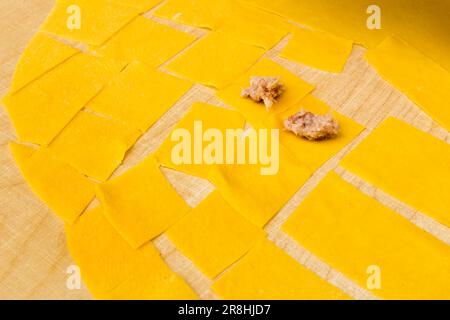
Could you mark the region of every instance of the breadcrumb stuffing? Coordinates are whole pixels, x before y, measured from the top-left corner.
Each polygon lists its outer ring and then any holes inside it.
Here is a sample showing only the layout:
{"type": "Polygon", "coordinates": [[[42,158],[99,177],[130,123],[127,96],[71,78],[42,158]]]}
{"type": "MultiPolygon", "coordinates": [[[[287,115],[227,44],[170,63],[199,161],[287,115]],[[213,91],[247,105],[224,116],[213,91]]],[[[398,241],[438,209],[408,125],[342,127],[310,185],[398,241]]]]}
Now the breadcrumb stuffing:
{"type": "Polygon", "coordinates": [[[324,140],[333,138],[338,134],[340,129],[339,125],[333,118],[331,114],[323,115],[316,115],[308,111],[303,110],[291,116],[284,121],[284,125],[287,130],[292,132],[297,135],[312,141],[324,140]]]}
{"type": "Polygon", "coordinates": [[[276,100],[284,91],[284,86],[280,82],[279,78],[273,77],[259,77],[255,76],[250,78],[250,88],[245,89],[241,92],[241,96],[245,98],[249,98],[256,102],[263,102],[267,110],[271,109],[276,100]]]}

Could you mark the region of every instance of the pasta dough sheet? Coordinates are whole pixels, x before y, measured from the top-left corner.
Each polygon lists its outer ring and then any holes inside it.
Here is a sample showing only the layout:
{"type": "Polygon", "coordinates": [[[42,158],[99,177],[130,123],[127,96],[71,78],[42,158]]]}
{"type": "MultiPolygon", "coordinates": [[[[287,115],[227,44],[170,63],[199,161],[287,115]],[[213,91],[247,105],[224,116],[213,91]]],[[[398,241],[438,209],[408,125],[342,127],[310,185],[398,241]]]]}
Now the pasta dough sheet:
{"type": "Polygon", "coordinates": [[[116,178],[98,186],[96,193],[104,209],[104,214],[111,223],[122,236],[133,248],[137,248],[165,231],[182,217],[190,209],[185,202],[176,192],[160,171],[159,166],[156,162],[153,157],[149,157],[141,163],[134,167],[124,174],[116,178]]]}
{"type": "Polygon", "coordinates": [[[181,54],[166,66],[167,70],[174,73],[191,80],[208,86],[212,86],[220,89],[226,86],[247,71],[264,53],[263,49],[252,46],[239,42],[229,35],[221,33],[213,32],[200,40],[193,46],[181,54]]]}
{"type": "Polygon", "coordinates": [[[144,132],[150,127],[186,93],[191,88],[192,84],[186,81],[171,76],[165,73],[155,71],[140,62],[133,62],[107,85],[87,106],[88,109],[107,115],[115,119],[122,121],[129,126],[140,130],[144,132]]]}
{"type": "Polygon", "coordinates": [[[450,71],[450,42],[446,40],[450,38],[450,20],[448,16],[450,5],[449,1],[434,1],[431,5],[429,0],[379,0],[375,2],[368,0],[342,0],[338,2],[334,0],[279,0],[275,1],[259,0],[252,0],[247,2],[275,13],[301,24],[342,37],[363,45],[368,48],[372,48],[379,44],[385,37],[394,34],[403,39],[450,71]],[[380,22],[377,30],[376,22],[380,22]],[[376,13],[379,7],[379,15],[376,13]]]}
{"type": "Polygon", "coordinates": [[[36,150],[30,147],[15,143],[11,143],[10,148],[15,160],[23,175],[33,191],[37,195],[44,201],[51,210],[67,223],[73,223],[77,218],[94,198],[94,183],[89,180],[80,174],[73,168],[65,163],[59,161],[51,156],[47,149],[44,148],[36,150]]]}
{"type": "Polygon", "coordinates": [[[221,276],[213,285],[213,289],[222,299],[255,300],[327,300],[348,299],[350,298],[338,289],[334,287],[297,262],[278,247],[267,240],[263,240],[228,271],[221,276]]]}
{"type": "Polygon", "coordinates": [[[225,16],[229,16],[231,11],[231,5],[232,1],[228,0],[192,0],[188,2],[184,0],[168,0],[159,8],[153,14],[158,17],[172,20],[179,23],[207,29],[216,29],[221,23],[225,16]]]}
{"type": "Polygon", "coordinates": [[[450,227],[450,199],[447,194],[450,189],[450,145],[401,121],[394,118],[388,118],[367,138],[352,152],[341,161],[342,166],[395,197],[425,214],[450,227]]]}
{"type": "Polygon", "coordinates": [[[286,110],[287,109],[300,101],[301,99],[314,90],[314,86],[307,83],[284,68],[276,63],[268,59],[262,59],[242,76],[225,89],[218,91],[217,95],[223,102],[239,111],[252,125],[257,126],[263,125],[269,116],[286,110]],[[285,92],[280,96],[268,112],[263,103],[257,103],[250,99],[241,96],[241,91],[250,86],[250,78],[254,76],[265,77],[278,77],[285,88],[285,92]]]}
{"type": "MultiPolygon", "coordinates": [[[[202,140],[205,136],[205,131],[210,129],[219,130],[223,137],[226,137],[226,129],[244,129],[245,121],[240,114],[235,111],[203,103],[193,103],[191,109],[175,128],[170,135],[164,142],[155,154],[155,158],[164,166],[192,175],[204,178],[207,178],[209,170],[214,163],[209,163],[204,155],[206,151],[207,146],[214,145],[214,141],[202,142],[202,140]],[[179,146],[185,145],[176,139],[180,130],[186,130],[190,137],[188,141],[190,145],[186,145],[185,151],[179,150],[179,146]],[[177,157],[186,157],[189,162],[185,162],[180,164],[174,161],[173,153],[177,157]],[[201,159],[196,163],[196,158],[199,158],[195,151],[196,146],[201,146],[200,151],[203,152],[201,159]],[[191,154],[183,154],[187,149],[191,154]]],[[[221,150],[225,148],[225,141],[222,141],[221,150]]]]}
{"type": "Polygon", "coordinates": [[[42,33],[39,33],[34,36],[21,56],[17,64],[10,90],[10,94],[17,92],[19,90],[34,80],[40,77],[50,70],[54,68],[79,52],[79,50],[64,44],[42,33]]]}
{"type": "Polygon", "coordinates": [[[125,27],[101,47],[97,50],[98,54],[121,60],[131,61],[138,60],[146,64],[151,67],[156,67],[164,63],[194,42],[196,37],[186,33],[139,16],[133,21],[125,27]]]}
{"type": "Polygon", "coordinates": [[[272,128],[278,128],[280,131],[280,143],[286,147],[298,160],[302,164],[314,171],[335,155],[361,133],[365,128],[351,119],[331,110],[329,106],[322,101],[310,94],[303,98],[299,103],[283,112],[270,117],[267,122],[268,126],[272,128]],[[302,109],[318,114],[324,114],[331,113],[333,117],[339,124],[340,130],[337,136],[328,140],[316,141],[309,141],[301,137],[296,136],[294,133],[284,130],[284,120],[290,116],[300,111],[302,109]]]}
{"type": "Polygon", "coordinates": [[[4,103],[20,140],[42,145],[48,145],[54,138],[70,121],[85,104],[100,91],[105,83],[120,71],[124,67],[124,63],[106,59],[100,59],[96,57],[80,53],[57,67],[15,94],[7,95],[4,99],[4,103]]]}
{"type": "Polygon", "coordinates": [[[137,250],[132,249],[119,235],[104,217],[100,206],[90,211],[84,213],[73,226],[66,226],[67,241],[70,253],[81,270],[82,278],[95,298],[102,299],[193,299],[197,298],[191,288],[177,275],[170,270],[160,256],[153,244],[149,243],[137,250]]]}
{"type": "Polygon", "coordinates": [[[126,5],[120,4],[120,2],[113,0],[57,0],[56,4],[51,13],[41,28],[44,31],[57,35],[61,37],[91,45],[101,45],[123,27],[141,13],[141,9],[126,5]]]}
{"type": "Polygon", "coordinates": [[[309,168],[301,166],[299,164],[290,152],[280,145],[279,154],[279,171],[274,175],[262,175],[261,170],[261,165],[250,164],[222,165],[217,165],[211,169],[208,178],[217,188],[224,198],[233,208],[259,227],[263,227],[276,214],[305,182],[311,176],[312,172],[309,168]]]}
{"type": "Polygon", "coordinates": [[[51,144],[49,147],[50,152],[58,158],[70,164],[80,172],[88,176],[101,181],[108,179],[115,169],[121,164],[127,150],[131,148],[137,139],[141,134],[138,130],[132,129],[119,122],[98,116],[86,111],[81,111],[51,144]]]}
{"type": "Polygon", "coordinates": [[[255,8],[251,6],[240,3],[236,1],[230,1],[231,12],[221,22],[217,29],[220,32],[228,34],[245,43],[263,48],[264,49],[269,49],[276,45],[279,42],[289,33],[292,27],[287,21],[277,16],[255,8]]]}
{"type": "Polygon", "coordinates": [[[324,32],[300,28],[296,28],[291,39],[281,53],[282,57],[319,69],[330,72],[338,73],[342,71],[351,53],[353,45],[352,41],[338,37],[324,32]]]}
{"type": "Polygon", "coordinates": [[[263,230],[255,226],[229,206],[216,190],[211,195],[167,231],[167,235],[179,250],[195,263],[205,275],[212,279],[240,258],[254,246],[256,242],[262,239],[265,235],[263,230]]]}
{"type": "Polygon", "coordinates": [[[450,73],[406,43],[394,37],[389,37],[377,47],[367,52],[366,57],[370,64],[373,65],[379,74],[393,85],[403,92],[414,102],[424,109],[431,117],[448,130],[450,130],[450,110],[446,107],[450,98],[450,73]]]}
{"type": "Polygon", "coordinates": [[[392,299],[448,299],[450,295],[450,279],[447,274],[450,269],[450,248],[426,232],[416,227],[403,217],[362,193],[335,174],[331,172],[303,202],[282,228],[303,246],[320,257],[326,262],[381,298],[392,299]],[[377,283],[370,279],[377,275],[369,272],[372,268],[379,270],[380,288],[376,289],[367,285],[377,283]]]}

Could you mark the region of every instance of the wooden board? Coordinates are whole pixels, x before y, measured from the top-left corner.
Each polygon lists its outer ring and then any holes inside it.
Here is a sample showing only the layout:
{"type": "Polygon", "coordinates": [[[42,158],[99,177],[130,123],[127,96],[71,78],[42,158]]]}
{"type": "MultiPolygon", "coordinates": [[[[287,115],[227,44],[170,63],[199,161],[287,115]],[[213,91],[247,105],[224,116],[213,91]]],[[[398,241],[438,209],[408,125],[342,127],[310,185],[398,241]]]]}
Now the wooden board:
{"type": "MultiPolygon", "coordinates": [[[[270,238],[302,263],[355,298],[375,298],[371,294],[322,262],[311,253],[299,246],[278,229],[294,209],[327,172],[335,170],[354,185],[450,245],[450,230],[408,207],[347,172],[338,165],[339,160],[388,115],[393,115],[429,132],[437,137],[450,142],[450,135],[422,112],[403,95],[380,78],[372,68],[363,60],[364,49],[356,46],[343,74],[334,75],[316,70],[281,59],[276,56],[288,39],[285,39],[267,55],[287,67],[303,79],[317,86],[315,95],[328,103],[338,111],[365,125],[367,129],[354,143],[343,150],[319,170],[315,174],[266,228],[270,238]]],[[[62,222],[32,193],[20,174],[7,148],[8,142],[14,140],[14,131],[4,109],[0,107],[0,299],[91,299],[90,295],[84,286],[81,290],[68,290],[66,284],[67,268],[74,263],[67,252],[62,222]]],[[[4,96],[9,86],[17,59],[52,7],[53,0],[1,0],[0,5],[0,95],[4,96]]],[[[197,85],[142,137],[128,155],[124,164],[116,174],[135,164],[147,154],[157,148],[193,101],[218,102],[212,98],[213,90],[197,85]]],[[[216,298],[209,288],[210,282],[184,257],[180,254],[167,238],[161,237],[154,241],[170,267],[181,274],[202,298],[216,298]]],[[[187,176],[170,170],[165,170],[166,177],[193,207],[212,190],[212,186],[205,181],[187,176]]],[[[174,25],[169,21],[155,20],[202,35],[203,31],[174,25]]],[[[151,17],[151,12],[145,16],[151,17]]]]}

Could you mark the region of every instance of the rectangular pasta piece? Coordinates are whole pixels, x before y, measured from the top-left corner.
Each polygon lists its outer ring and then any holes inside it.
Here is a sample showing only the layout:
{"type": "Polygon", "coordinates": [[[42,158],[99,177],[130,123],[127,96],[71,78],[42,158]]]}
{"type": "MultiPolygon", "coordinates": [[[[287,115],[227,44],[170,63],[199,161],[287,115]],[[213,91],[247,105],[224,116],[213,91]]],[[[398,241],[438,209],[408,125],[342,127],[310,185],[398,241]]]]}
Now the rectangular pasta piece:
{"type": "Polygon", "coordinates": [[[142,9],[122,4],[115,0],[57,0],[54,8],[41,28],[44,31],[68,39],[81,42],[90,45],[100,45],[110,38],[114,34],[141,13],[142,9]]]}
{"type": "Polygon", "coordinates": [[[196,176],[206,178],[211,167],[216,162],[207,159],[202,155],[201,161],[196,162],[197,157],[195,148],[199,146],[201,147],[201,152],[206,153],[206,147],[218,143],[220,150],[225,149],[225,141],[220,142],[218,141],[202,142],[206,131],[211,129],[225,137],[227,129],[244,129],[245,121],[240,114],[235,111],[203,103],[194,103],[190,110],[174,129],[155,154],[155,158],[164,166],[196,176]],[[180,131],[184,131],[182,137],[183,141],[178,140],[180,131]],[[181,150],[180,146],[186,147],[181,150]],[[185,146],[186,141],[190,143],[185,146]],[[179,163],[180,158],[183,162],[179,163]],[[198,141],[200,139],[201,146],[198,141]],[[184,154],[185,152],[190,154],[184,154]]]}
{"type": "Polygon", "coordinates": [[[124,5],[139,9],[142,13],[148,11],[163,1],[164,0],[114,0],[124,5]]]}
{"type": "Polygon", "coordinates": [[[68,247],[72,257],[80,268],[83,280],[95,298],[101,299],[197,299],[196,295],[183,279],[169,269],[151,242],[136,250],[130,247],[120,236],[103,215],[101,206],[85,213],[71,226],[66,225],[66,234],[68,247]]]}
{"type": "MultiPolygon", "coordinates": [[[[266,225],[279,211],[307,180],[313,172],[308,168],[299,164],[292,154],[282,146],[279,147],[278,171],[274,174],[263,175],[261,169],[261,164],[252,164],[250,163],[229,165],[231,164],[217,165],[210,170],[208,178],[216,187],[225,199],[233,208],[259,227],[266,225]]],[[[273,141],[270,143],[277,143],[273,141]]]]}
{"type": "Polygon", "coordinates": [[[98,186],[96,193],[104,209],[104,213],[108,219],[121,235],[133,248],[137,248],[159,235],[165,231],[185,214],[189,211],[189,207],[173,188],[161,172],[158,165],[152,156],[151,156],[122,175],[98,186]]]}
{"type": "Polygon", "coordinates": [[[48,145],[55,137],[85,105],[89,100],[93,98],[114,75],[118,74],[126,64],[108,59],[104,59],[81,53],[68,60],[16,93],[6,96],[3,101],[5,105],[20,140],[42,145],[48,145]]]}
{"type": "Polygon", "coordinates": [[[100,181],[106,180],[122,162],[125,155],[126,151],[132,147],[137,139],[141,134],[141,132],[125,125],[120,122],[108,119],[91,113],[86,111],[81,111],[76,116],[50,145],[49,150],[54,156],[70,164],[81,173],[100,181]]]}
{"type": "Polygon", "coordinates": [[[165,73],[154,71],[142,63],[136,61],[127,66],[127,68],[109,82],[107,86],[85,107],[96,112],[107,115],[143,132],[149,128],[167,111],[191,88],[192,84],[186,81],[171,76],[165,73]]]}
{"type": "Polygon", "coordinates": [[[350,299],[344,293],[321,278],[300,264],[275,245],[269,241],[264,239],[230,269],[223,274],[212,286],[213,290],[223,299],[252,300],[337,300],[350,299]]]}
{"type": "Polygon", "coordinates": [[[361,192],[332,172],[308,196],[281,228],[302,245],[327,263],[381,298],[390,299],[448,299],[450,295],[450,279],[447,274],[450,269],[450,250],[449,246],[415,226],[399,214],[385,207],[380,203],[361,192]]]}
{"type": "Polygon", "coordinates": [[[211,279],[215,277],[240,258],[260,240],[265,236],[264,231],[254,225],[228,205],[217,191],[213,191],[207,198],[166,232],[167,235],[180,251],[195,263],[203,273],[211,279]]]}
{"type": "Polygon", "coordinates": [[[73,223],[93,199],[95,195],[94,189],[95,183],[89,180],[78,172],[71,166],[52,157],[48,150],[44,148],[36,150],[30,147],[15,143],[11,143],[10,148],[17,164],[25,179],[31,188],[52,211],[59,217],[67,223],[73,223]]]}
{"type": "Polygon", "coordinates": [[[449,144],[415,128],[408,124],[394,118],[388,118],[353,151],[342,160],[341,165],[352,172],[400,200],[445,225],[450,227],[450,199],[448,195],[450,188],[450,148],[449,144]]]}
{"type": "Polygon", "coordinates": [[[164,63],[187,47],[197,39],[194,36],[143,17],[138,17],[127,25],[102,46],[96,50],[97,54],[120,60],[130,61],[137,60],[146,64],[151,67],[157,67],[164,63]]]}
{"type": "Polygon", "coordinates": [[[280,55],[285,58],[319,69],[330,72],[338,73],[342,71],[352,50],[353,45],[352,41],[338,37],[329,33],[301,28],[295,28],[293,31],[293,35],[288,44],[285,46],[280,55]]]}
{"type": "Polygon", "coordinates": [[[227,0],[192,0],[188,2],[184,0],[168,0],[159,8],[153,13],[158,17],[172,20],[182,24],[214,30],[219,26],[225,17],[229,16],[231,4],[231,1],[227,0]]]}
{"type": "Polygon", "coordinates": [[[15,93],[33,81],[37,79],[52,69],[56,67],[79,52],[79,50],[58,41],[43,33],[39,33],[34,36],[21,56],[15,68],[14,75],[9,94],[15,93]]]}
{"type": "Polygon", "coordinates": [[[314,96],[310,94],[305,97],[297,104],[291,107],[285,111],[271,116],[266,123],[268,127],[280,129],[280,143],[286,147],[298,160],[301,163],[315,171],[347,145],[363,131],[365,128],[351,119],[331,110],[329,106],[314,96]],[[285,130],[283,122],[291,116],[302,110],[321,115],[331,113],[333,117],[337,122],[339,126],[339,131],[337,136],[330,139],[318,141],[309,141],[292,133],[285,130]]]}
{"type": "Polygon", "coordinates": [[[378,47],[370,50],[365,54],[368,61],[377,71],[382,77],[405,94],[441,125],[448,130],[450,130],[450,111],[447,107],[450,97],[450,72],[446,70],[429,58],[405,42],[394,37],[389,37],[382,42],[378,47]]]}
{"type": "Polygon", "coordinates": [[[244,74],[237,79],[229,86],[217,92],[218,97],[225,103],[239,111],[253,126],[261,126],[269,116],[280,112],[284,111],[298,102],[308,94],[314,90],[314,86],[307,83],[278,64],[268,59],[263,59],[252,67],[244,74]],[[277,78],[283,87],[283,93],[278,97],[269,110],[266,110],[264,103],[254,101],[241,95],[243,89],[249,87],[250,81],[252,77],[270,77],[277,78]]]}
{"type": "Polygon", "coordinates": [[[216,32],[212,32],[197,42],[197,43],[170,62],[166,67],[167,70],[192,81],[217,88],[222,88],[226,86],[249,69],[264,53],[263,49],[242,43],[236,40],[232,36],[225,34],[216,32]]]}

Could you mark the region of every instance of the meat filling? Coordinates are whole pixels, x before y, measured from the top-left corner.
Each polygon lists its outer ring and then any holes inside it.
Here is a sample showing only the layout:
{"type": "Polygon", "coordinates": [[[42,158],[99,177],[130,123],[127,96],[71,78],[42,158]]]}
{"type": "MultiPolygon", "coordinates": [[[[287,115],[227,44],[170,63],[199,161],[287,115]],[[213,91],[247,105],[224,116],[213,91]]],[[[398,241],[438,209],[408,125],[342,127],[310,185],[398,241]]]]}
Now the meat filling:
{"type": "Polygon", "coordinates": [[[250,78],[250,88],[245,89],[241,92],[241,96],[245,98],[249,98],[256,102],[263,102],[267,110],[271,109],[276,100],[284,91],[284,86],[280,83],[279,78],[273,77],[255,77],[250,78]]]}
{"type": "Polygon", "coordinates": [[[324,140],[329,139],[334,137],[338,135],[339,129],[339,125],[333,118],[331,114],[323,115],[316,115],[310,112],[303,110],[291,116],[283,122],[286,129],[292,132],[297,135],[313,141],[324,140]]]}

